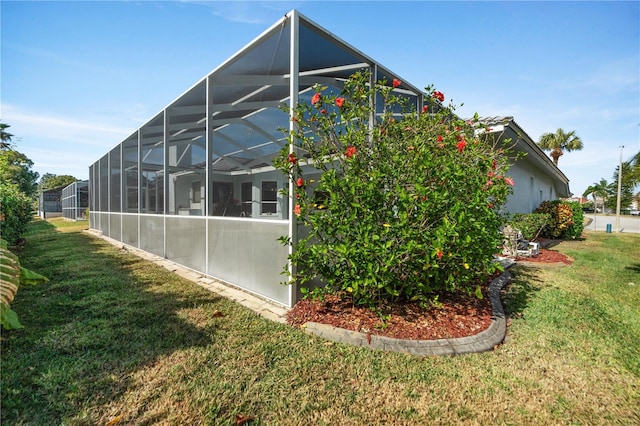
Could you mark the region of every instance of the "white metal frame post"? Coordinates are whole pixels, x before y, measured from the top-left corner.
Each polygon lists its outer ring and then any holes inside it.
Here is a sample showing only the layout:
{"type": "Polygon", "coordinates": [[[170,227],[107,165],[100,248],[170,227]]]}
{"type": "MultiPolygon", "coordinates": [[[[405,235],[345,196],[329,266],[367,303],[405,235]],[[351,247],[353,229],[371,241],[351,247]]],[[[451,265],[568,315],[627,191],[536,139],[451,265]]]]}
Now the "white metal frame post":
{"type": "MultiPolygon", "coordinates": [[[[169,198],[167,192],[169,185],[169,149],[168,145],[170,137],[169,134],[169,123],[168,110],[166,107],[163,111],[163,166],[163,186],[162,190],[163,196],[163,213],[162,211],[163,219],[163,257],[167,259],[167,217],[169,198]]],[[[156,193],[158,195],[157,184],[156,186],[156,193]]],[[[156,205],[157,203],[157,195],[156,196],[156,205]]]]}
{"type": "MultiPolygon", "coordinates": [[[[296,123],[291,118],[298,103],[299,97],[299,83],[298,79],[299,75],[299,17],[296,10],[289,13],[290,25],[290,93],[289,126],[290,134],[294,133],[296,123]]],[[[291,244],[288,247],[288,255],[293,254],[294,244],[297,244],[297,218],[293,211],[295,204],[295,199],[294,195],[295,187],[292,179],[288,179],[289,195],[288,211],[289,221],[289,235],[291,244]]],[[[297,283],[292,283],[289,287],[289,306],[293,306],[297,289],[297,283]]],[[[295,266],[289,260],[288,265],[289,273],[293,276],[296,270],[295,266]]],[[[296,150],[292,138],[290,138],[289,153],[295,153],[296,150]]]]}
{"type": "Polygon", "coordinates": [[[206,83],[205,87],[206,93],[206,101],[205,110],[206,118],[205,123],[206,127],[205,134],[206,143],[205,152],[206,163],[205,170],[205,207],[204,211],[205,217],[205,274],[209,275],[209,226],[212,198],[212,186],[210,182],[212,178],[212,163],[213,141],[213,135],[211,119],[213,112],[211,109],[213,98],[212,92],[213,88],[211,75],[206,77],[206,83]]]}
{"type": "Polygon", "coordinates": [[[120,180],[120,195],[119,199],[120,203],[119,211],[120,227],[120,237],[119,241],[123,242],[124,238],[123,213],[124,207],[125,186],[124,171],[125,173],[124,164],[124,148],[123,146],[124,142],[122,142],[118,145],[119,149],[119,156],[120,162],[119,166],[120,180]]]}
{"type": "Polygon", "coordinates": [[[142,130],[139,128],[137,131],[137,199],[138,197],[137,206],[137,247],[140,248],[141,246],[141,232],[140,227],[141,223],[142,203],[142,147],[141,149],[142,141],[142,130]]]}

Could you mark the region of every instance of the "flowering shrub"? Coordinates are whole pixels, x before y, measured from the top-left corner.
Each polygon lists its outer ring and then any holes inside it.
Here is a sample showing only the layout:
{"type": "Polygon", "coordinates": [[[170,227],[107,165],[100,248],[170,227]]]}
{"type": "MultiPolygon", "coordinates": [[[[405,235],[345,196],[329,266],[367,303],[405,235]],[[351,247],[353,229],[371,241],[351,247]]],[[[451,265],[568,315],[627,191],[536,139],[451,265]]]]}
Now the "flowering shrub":
{"type": "Polygon", "coordinates": [[[545,213],[551,215],[551,220],[543,230],[541,235],[548,238],[565,239],[574,239],[581,236],[583,228],[583,215],[580,206],[575,207],[573,204],[578,204],[557,200],[552,201],[544,201],[535,211],[535,213],[545,213]]]}
{"type": "Polygon", "coordinates": [[[430,300],[439,292],[475,292],[481,297],[478,284],[498,268],[492,258],[501,245],[500,225],[504,221],[499,212],[511,190],[512,180],[506,176],[508,161],[503,150],[474,137],[477,118],[469,122],[455,118],[452,106],[443,107],[444,94],[434,91],[420,112],[408,107],[392,91],[402,83],[395,79],[391,85],[379,83],[371,89],[367,73],[356,73],[347,81],[340,94],[332,94],[324,87],[316,86],[311,103],[300,103],[292,114],[297,129],[288,133],[292,148],[284,147],[274,164],[289,176],[293,190],[293,212],[306,235],[295,241],[283,236],[282,243],[294,245],[290,261],[296,266],[290,281],[298,281],[303,288],[316,278],[320,278],[327,284],[316,292],[343,292],[349,294],[355,303],[375,306],[382,302],[401,299],[430,300]],[[376,96],[384,103],[374,123],[372,99],[376,96]]]}

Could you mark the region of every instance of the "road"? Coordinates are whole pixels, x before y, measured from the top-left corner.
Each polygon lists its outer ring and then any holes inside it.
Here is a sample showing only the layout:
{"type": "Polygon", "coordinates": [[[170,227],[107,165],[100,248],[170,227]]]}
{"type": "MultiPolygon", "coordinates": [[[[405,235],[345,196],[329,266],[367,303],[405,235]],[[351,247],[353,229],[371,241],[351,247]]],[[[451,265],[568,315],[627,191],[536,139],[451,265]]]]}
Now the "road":
{"type": "MultiPolygon", "coordinates": [[[[605,215],[599,214],[595,216],[595,224],[593,220],[589,225],[584,227],[585,230],[594,231],[592,230],[601,231],[606,231],[606,225],[610,223],[612,232],[616,232],[616,215],[605,215]]],[[[620,222],[621,232],[626,233],[640,233],[640,217],[636,216],[624,216],[620,215],[620,222]]],[[[594,219],[594,214],[585,214],[585,219],[594,219]]]]}

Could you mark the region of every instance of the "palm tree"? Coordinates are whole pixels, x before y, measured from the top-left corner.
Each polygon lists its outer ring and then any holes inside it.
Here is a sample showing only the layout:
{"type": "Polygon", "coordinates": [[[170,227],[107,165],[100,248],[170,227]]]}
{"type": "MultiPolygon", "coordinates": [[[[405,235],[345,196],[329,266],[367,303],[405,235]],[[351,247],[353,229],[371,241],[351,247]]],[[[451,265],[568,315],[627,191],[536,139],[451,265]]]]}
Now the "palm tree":
{"type": "Polygon", "coordinates": [[[544,133],[541,137],[537,144],[542,150],[551,150],[550,155],[557,167],[559,157],[563,155],[565,151],[569,152],[575,150],[580,150],[583,148],[583,144],[580,138],[576,135],[575,131],[566,132],[559,127],[555,133],[544,133]]]}
{"type": "Polygon", "coordinates": [[[603,177],[600,182],[592,184],[587,188],[583,194],[583,197],[588,197],[590,194],[593,198],[594,202],[594,231],[596,228],[597,204],[597,197],[603,198],[602,204],[603,212],[604,214],[605,202],[610,192],[610,184],[603,177]]]}
{"type": "Polygon", "coordinates": [[[627,181],[632,188],[640,184],[640,151],[634,155],[631,160],[627,162],[629,167],[630,171],[625,177],[624,173],[625,171],[623,167],[623,183],[627,181]]]}
{"type": "Polygon", "coordinates": [[[10,147],[13,134],[7,132],[6,129],[10,127],[10,125],[4,123],[0,123],[0,149],[6,149],[10,147]]]}

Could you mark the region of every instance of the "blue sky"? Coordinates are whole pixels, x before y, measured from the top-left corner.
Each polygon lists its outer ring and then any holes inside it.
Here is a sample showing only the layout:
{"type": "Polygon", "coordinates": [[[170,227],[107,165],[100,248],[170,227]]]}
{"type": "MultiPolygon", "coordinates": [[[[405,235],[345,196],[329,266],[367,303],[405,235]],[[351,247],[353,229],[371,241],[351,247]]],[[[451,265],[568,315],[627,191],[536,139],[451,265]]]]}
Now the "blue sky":
{"type": "Polygon", "coordinates": [[[420,88],[432,84],[456,104],[465,103],[457,112],[462,116],[510,115],[534,140],[559,128],[576,131],[584,143],[583,151],[567,153],[559,160],[560,169],[569,177],[571,190],[577,195],[602,177],[610,181],[623,145],[625,161],[640,149],[640,2],[476,2],[292,1],[270,2],[158,1],[0,1],[1,33],[0,120],[9,125],[18,149],[34,161],[34,170],[43,173],[68,174],[86,180],[90,165],[226,59],[256,37],[287,12],[294,8],[420,88]]]}

